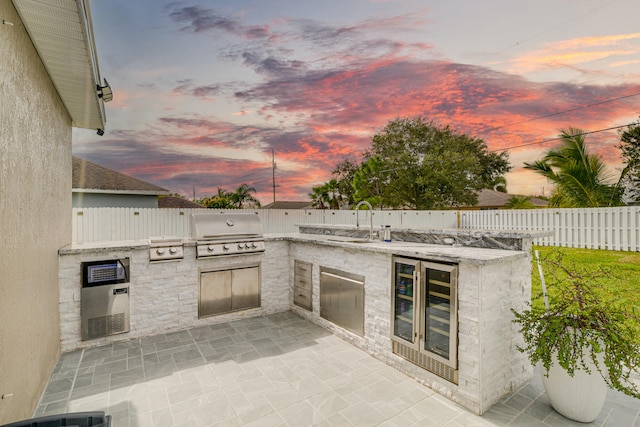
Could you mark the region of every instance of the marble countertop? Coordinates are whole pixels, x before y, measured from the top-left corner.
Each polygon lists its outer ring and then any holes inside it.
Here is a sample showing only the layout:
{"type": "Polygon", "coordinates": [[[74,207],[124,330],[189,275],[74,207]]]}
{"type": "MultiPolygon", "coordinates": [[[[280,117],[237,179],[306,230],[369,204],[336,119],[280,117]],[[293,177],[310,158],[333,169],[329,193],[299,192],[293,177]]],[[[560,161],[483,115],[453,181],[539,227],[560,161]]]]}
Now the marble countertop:
{"type": "Polygon", "coordinates": [[[267,235],[267,240],[286,240],[294,242],[317,244],[317,245],[337,247],[346,249],[371,252],[386,253],[401,256],[447,262],[474,264],[478,265],[498,263],[511,260],[529,257],[529,252],[495,249],[488,249],[451,245],[428,244],[422,243],[397,241],[387,242],[358,238],[344,237],[332,235],[323,235],[295,233],[277,235],[267,235]]]}
{"type": "MultiPolygon", "coordinates": [[[[383,253],[409,257],[456,263],[483,264],[491,264],[530,256],[527,252],[523,251],[478,248],[455,245],[446,245],[399,241],[385,242],[352,237],[299,233],[288,233],[286,234],[265,234],[265,241],[286,241],[319,245],[358,251],[383,253]]],[[[64,247],[59,250],[59,255],[70,255],[92,253],[101,253],[114,251],[147,250],[150,246],[150,241],[146,239],[139,240],[75,243],[64,247]]],[[[195,240],[186,238],[181,241],[186,246],[195,246],[195,240]]]]}
{"type": "MultiPolygon", "coordinates": [[[[400,232],[424,234],[433,234],[442,235],[444,234],[456,236],[468,236],[472,237],[489,236],[495,238],[538,238],[552,236],[554,232],[543,230],[512,230],[490,229],[473,229],[451,228],[442,228],[434,229],[393,226],[390,229],[395,232],[400,232]]],[[[295,224],[300,228],[310,229],[314,228],[332,230],[338,230],[351,231],[356,230],[365,231],[369,230],[369,224],[362,224],[357,229],[352,225],[314,224],[295,224]]],[[[374,232],[378,231],[379,227],[373,226],[374,232]]]]}

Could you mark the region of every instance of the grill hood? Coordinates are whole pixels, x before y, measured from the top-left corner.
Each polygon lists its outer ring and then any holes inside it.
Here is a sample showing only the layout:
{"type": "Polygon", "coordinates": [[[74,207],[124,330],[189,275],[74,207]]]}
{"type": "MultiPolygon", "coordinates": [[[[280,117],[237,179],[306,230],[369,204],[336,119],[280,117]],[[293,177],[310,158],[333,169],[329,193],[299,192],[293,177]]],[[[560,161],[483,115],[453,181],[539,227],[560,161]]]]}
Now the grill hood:
{"type": "Polygon", "coordinates": [[[221,212],[219,213],[195,213],[191,215],[191,237],[197,241],[230,240],[260,239],[264,236],[260,220],[257,214],[253,213],[237,213],[221,212]]]}

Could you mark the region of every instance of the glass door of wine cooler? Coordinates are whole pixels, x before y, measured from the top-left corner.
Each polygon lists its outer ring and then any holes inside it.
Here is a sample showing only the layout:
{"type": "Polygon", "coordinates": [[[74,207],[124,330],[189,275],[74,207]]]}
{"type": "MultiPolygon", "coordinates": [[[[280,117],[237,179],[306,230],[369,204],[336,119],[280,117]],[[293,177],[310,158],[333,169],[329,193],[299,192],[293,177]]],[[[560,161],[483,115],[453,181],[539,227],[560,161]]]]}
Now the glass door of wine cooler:
{"type": "Polygon", "coordinates": [[[417,269],[420,261],[410,260],[401,260],[394,263],[392,291],[392,323],[393,333],[392,338],[406,344],[410,343],[413,344],[417,342],[416,323],[417,311],[415,310],[416,294],[419,287],[417,269]]]}
{"type": "Polygon", "coordinates": [[[416,353],[409,353],[412,360],[424,355],[452,369],[457,370],[457,266],[427,261],[415,260],[407,258],[395,257],[393,263],[392,298],[392,332],[391,339],[405,349],[409,349],[416,353]]]}
{"type": "Polygon", "coordinates": [[[421,294],[421,319],[424,335],[420,334],[423,339],[420,345],[422,350],[429,353],[433,357],[454,368],[457,368],[457,300],[456,293],[457,267],[446,265],[424,262],[424,290],[421,294]]]}

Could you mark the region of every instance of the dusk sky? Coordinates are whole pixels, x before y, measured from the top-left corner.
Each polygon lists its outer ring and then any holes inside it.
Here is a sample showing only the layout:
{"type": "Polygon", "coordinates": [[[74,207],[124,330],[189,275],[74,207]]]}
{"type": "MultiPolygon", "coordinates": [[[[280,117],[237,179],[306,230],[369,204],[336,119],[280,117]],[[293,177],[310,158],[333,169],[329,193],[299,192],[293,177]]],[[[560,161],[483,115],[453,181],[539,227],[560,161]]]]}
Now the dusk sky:
{"type": "MultiPolygon", "coordinates": [[[[522,168],[524,162],[537,160],[558,141],[541,142],[556,137],[562,129],[575,126],[590,132],[636,122],[640,113],[640,3],[636,0],[540,0],[527,2],[508,0],[340,0],[254,0],[175,2],[152,0],[92,0],[91,7],[100,69],[114,90],[114,100],[106,105],[107,125],[103,137],[90,130],[74,129],[73,154],[186,196],[198,198],[215,194],[218,187],[233,191],[243,182],[255,188],[262,204],[273,202],[272,149],[276,160],[276,198],[281,201],[308,200],[312,187],[330,180],[332,169],[346,156],[359,161],[361,153],[370,147],[372,136],[394,118],[421,116],[485,141],[491,151],[508,149],[513,170],[506,176],[510,194],[549,195],[552,186],[542,178],[522,168]]],[[[588,148],[603,157],[614,179],[619,175],[620,161],[617,130],[587,135],[588,148]]]]}

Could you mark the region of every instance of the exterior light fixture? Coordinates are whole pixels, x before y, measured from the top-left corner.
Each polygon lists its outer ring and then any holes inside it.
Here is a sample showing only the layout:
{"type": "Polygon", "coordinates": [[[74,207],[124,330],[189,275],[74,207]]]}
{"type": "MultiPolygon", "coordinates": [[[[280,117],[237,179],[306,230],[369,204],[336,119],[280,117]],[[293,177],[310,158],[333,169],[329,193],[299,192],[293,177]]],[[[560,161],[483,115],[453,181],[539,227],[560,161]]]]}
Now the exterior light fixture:
{"type": "Polygon", "coordinates": [[[113,94],[112,90],[105,77],[104,82],[104,86],[100,86],[98,83],[96,89],[98,92],[98,97],[103,99],[104,102],[108,102],[112,100],[113,98],[113,94]]]}
{"type": "Polygon", "coordinates": [[[97,129],[97,135],[101,136],[104,135],[104,130],[102,129],[97,129]]]}

